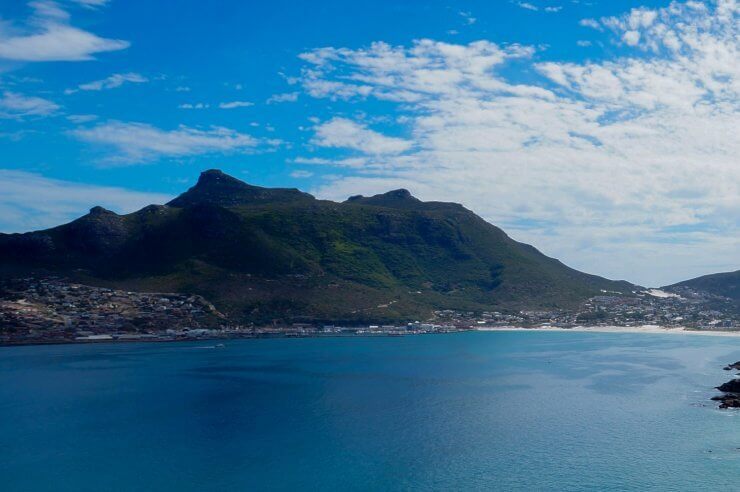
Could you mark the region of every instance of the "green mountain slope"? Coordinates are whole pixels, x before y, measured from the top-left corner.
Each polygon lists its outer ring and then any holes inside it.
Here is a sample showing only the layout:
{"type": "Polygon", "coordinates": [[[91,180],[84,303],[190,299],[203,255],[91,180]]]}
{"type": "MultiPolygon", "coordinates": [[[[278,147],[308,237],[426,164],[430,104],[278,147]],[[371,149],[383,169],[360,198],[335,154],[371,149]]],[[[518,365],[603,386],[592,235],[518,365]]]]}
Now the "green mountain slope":
{"type": "Polygon", "coordinates": [[[687,287],[693,290],[700,291],[732,299],[736,302],[740,303],[740,270],[732,272],[720,273],[703,276],[664,287],[665,290],[674,290],[677,288],[687,287]]]}
{"type": "Polygon", "coordinates": [[[400,320],[426,316],[434,309],[448,308],[469,310],[571,307],[604,290],[630,293],[634,286],[578,272],[526,245],[512,240],[504,232],[458,204],[419,201],[403,189],[371,197],[353,197],[342,203],[318,200],[295,189],[270,189],[251,186],[215,170],[202,173],[197,185],[166,205],[153,205],[124,216],[97,207],[84,217],[56,228],[24,234],[0,235],[0,270],[11,276],[30,271],[58,272],[84,282],[130,289],[197,293],[203,295],[234,320],[259,322],[311,320],[334,321],[400,320]]]}

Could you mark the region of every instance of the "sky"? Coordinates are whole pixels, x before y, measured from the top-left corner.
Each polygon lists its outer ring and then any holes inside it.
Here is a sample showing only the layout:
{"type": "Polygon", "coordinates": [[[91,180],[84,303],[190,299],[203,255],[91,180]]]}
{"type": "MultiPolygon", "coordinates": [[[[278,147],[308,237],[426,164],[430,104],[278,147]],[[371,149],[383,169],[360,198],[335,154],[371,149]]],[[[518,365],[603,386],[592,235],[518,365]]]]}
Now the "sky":
{"type": "Polygon", "coordinates": [[[122,214],[170,199],[194,184],[201,170],[217,168],[255,185],[295,187],[333,201],[405,187],[422,200],[458,201],[510,235],[579,270],[657,287],[700,275],[740,269],[740,70],[737,1],[579,0],[384,1],[283,1],[117,0],[15,1],[0,2],[0,232],[39,230],[71,220],[98,204],[122,214]]]}

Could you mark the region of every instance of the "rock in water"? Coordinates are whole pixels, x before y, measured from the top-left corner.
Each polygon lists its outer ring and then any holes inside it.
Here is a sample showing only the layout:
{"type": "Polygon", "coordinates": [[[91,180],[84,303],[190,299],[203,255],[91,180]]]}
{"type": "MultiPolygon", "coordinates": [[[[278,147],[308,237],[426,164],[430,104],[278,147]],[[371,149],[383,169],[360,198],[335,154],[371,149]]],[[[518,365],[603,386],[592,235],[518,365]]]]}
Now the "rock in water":
{"type": "MultiPolygon", "coordinates": [[[[720,409],[733,408],[740,408],[740,379],[734,379],[724,383],[716,388],[725,394],[712,397],[711,400],[721,402],[719,406],[720,409]]],[[[723,369],[728,371],[735,369],[740,369],[740,361],[736,362],[736,363],[727,365],[723,369]]]]}
{"type": "Polygon", "coordinates": [[[718,390],[729,393],[740,393],[740,379],[734,379],[727,382],[717,387],[718,390]]]}
{"type": "Polygon", "coordinates": [[[711,400],[721,402],[719,408],[723,409],[728,408],[740,408],[740,396],[736,394],[728,393],[728,394],[712,397],[711,400]]]}

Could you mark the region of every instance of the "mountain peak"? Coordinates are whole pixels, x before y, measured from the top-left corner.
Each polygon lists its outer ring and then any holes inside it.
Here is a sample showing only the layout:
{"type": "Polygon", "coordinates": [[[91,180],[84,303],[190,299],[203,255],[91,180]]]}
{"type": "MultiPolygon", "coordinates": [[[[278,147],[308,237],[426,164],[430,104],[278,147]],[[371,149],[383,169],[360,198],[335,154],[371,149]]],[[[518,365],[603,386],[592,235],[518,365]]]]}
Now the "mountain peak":
{"type": "Polygon", "coordinates": [[[407,199],[412,199],[416,200],[407,189],[402,188],[400,189],[392,190],[382,195],[390,198],[407,199]]]}
{"type": "Polygon", "coordinates": [[[346,202],[358,203],[367,205],[371,205],[391,207],[397,207],[414,206],[423,203],[423,202],[415,197],[406,189],[402,188],[375,195],[370,197],[365,197],[361,195],[352,196],[346,202]]]}
{"type": "Polygon", "coordinates": [[[218,169],[211,169],[201,172],[201,173],[195,187],[202,186],[222,185],[251,187],[252,186],[231,176],[218,169]]]}
{"type": "Polygon", "coordinates": [[[231,177],[219,169],[214,168],[212,169],[205,170],[201,172],[201,178],[205,176],[224,176],[231,177]]]}
{"type": "Polygon", "coordinates": [[[233,206],[277,202],[286,202],[298,200],[313,199],[313,197],[296,189],[274,188],[265,188],[248,184],[217,169],[202,171],[196,184],[187,191],[168,203],[167,205],[175,207],[184,207],[202,204],[225,206],[233,206]]]}
{"type": "Polygon", "coordinates": [[[118,215],[113,212],[101,206],[95,206],[90,209],[89,214],[92,215],[100,215],[107,214],[118,215]]]}

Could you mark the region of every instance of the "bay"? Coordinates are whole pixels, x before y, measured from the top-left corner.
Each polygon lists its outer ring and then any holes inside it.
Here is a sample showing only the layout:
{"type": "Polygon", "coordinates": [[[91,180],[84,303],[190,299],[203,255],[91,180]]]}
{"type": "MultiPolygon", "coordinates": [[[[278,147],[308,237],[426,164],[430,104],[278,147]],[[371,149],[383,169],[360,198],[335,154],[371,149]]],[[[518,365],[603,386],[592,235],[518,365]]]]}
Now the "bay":
{"type": "Polygon", "coordinates": [[[672,490],[737,489],[740,482],[740,413],[720,410],[709,399],[732,374],[721,367],[740,358],[740,338],[662,334],[535,332],[466,333],[403,337],[264,339],[226,341],[223,349],[210,342],[33,346],[0,348],[0,475],[4,491],[243,490],[672,490]]]}

